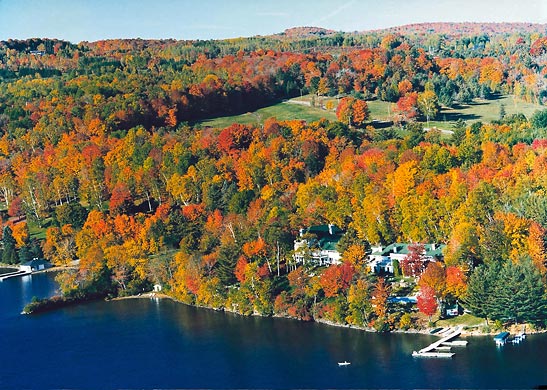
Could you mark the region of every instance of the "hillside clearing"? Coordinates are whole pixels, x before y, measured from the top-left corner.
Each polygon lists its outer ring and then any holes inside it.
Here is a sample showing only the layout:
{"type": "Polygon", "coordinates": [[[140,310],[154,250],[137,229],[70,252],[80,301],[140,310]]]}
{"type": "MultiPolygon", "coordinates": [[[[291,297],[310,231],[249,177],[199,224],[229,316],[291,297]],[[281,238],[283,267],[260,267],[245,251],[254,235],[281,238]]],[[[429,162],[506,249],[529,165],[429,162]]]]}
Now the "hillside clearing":
{"type": "MultiPolygon", "coordinates": [[[[338,103],[338,98],[320,97],[313,95],[306,95],[240,115],[213,118],[197,122],[203,126],[223,128],[235,123],[246,124],[263,124],[265,119],[273,117],[280,121],[299,119],[308,122],[313,122],[324,118],[332,121],[336,121],[335,109],[327,110],[328,102],[335,108],[338,103]]],[[[503,104],[507,116],[522,113],[528,118],[536,111],[545,108],[538,104],[525,102],[511,95],[502,95],[489,100],[477,99],[471,104],[456,105],[452,108],[443,107],[435,120],[430,121],[428,127],[435,127],[446,130],[450,130],[459,118],[469,124],[480,121],[486,123],[500,119],[500,109],[503,104]]],[[[390,122],[393,118],[393,103],[377,100],[367,101],[372,120],[390,122]]]]}

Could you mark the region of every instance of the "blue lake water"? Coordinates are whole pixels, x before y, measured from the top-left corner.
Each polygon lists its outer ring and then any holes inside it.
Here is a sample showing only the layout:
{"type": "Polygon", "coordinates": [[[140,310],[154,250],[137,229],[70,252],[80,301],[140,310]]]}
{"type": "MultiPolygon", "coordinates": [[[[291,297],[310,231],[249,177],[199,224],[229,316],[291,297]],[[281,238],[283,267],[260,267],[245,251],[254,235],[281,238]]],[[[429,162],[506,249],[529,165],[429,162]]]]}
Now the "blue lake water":
{"type": "Polygon", "coordinates": [[[189,307],[166,300],[146,299],[90,303],[32,316],[20,315],[22,309],[34,296],[43,297],[54,295],[56,286],[50,273],[0,281],[0,388],[78,388],[83,389],[150,388],[499,388],[530,388],[547,384],[547,335],[530,335],[523,344],[497,349],[491,337],[470,338],[468,347],[453,349],[457,353],[453,359],[435,359],[413,358],[411,353],[436,339],[431,336],[399,334],[372,334],[356,330],[282,319],[244,317],[189,307]],[[350,366],[338,367],[337,362],[346,360],[352,362],[350,366]]]}

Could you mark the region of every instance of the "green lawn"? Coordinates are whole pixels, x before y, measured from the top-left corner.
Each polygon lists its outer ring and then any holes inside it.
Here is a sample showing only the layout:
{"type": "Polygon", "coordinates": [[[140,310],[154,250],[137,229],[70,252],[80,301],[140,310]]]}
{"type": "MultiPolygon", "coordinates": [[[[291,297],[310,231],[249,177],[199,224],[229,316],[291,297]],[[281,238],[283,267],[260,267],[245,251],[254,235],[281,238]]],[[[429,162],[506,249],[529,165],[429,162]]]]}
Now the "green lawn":
{"type": "Polygon", "coordinates": [[[48,218],[42,222],[42,227],[39,226],[36,222],[29,220],[27,220],[28,227],[30,236],[31,239],[44,240],[45,240],[46,236],[46,231],[48,227],[50,227],[52,220],[51,218],[48,218]]]}
{"type": "Polygon", "coordinates": [[[215,118],[197,122],[203,126],[219,128],[224,128],[234,123],[247,124],[262,124],[267,119],[273,117],[280,121],[299,119],[308,122],[313,122],[324,118],[332,121],[336,121],[335,113],[324,110],[320,108],[303,105],[282,102],[268,107],[262,108],[256,111],[239,115],[215,118]]]}
{"type": "Polygon", "coordinates": [[[476,317],[466,313],[466,314],[448,319],[438,320],[435,322],[435,326],[440,327],[454,327],[460,325],[471,327],[477,327],[484,326],[486,323],[485,319],[476,317]]]}
{"type": "MultiPolygon", "coordinates": [[[[328,111],[322,108],[330,101],[336,106],[337,98],[321,97],[306,95],[291,100],[299,101],[309,104],[313,103],[315,107],[302,104],[283,102],[251,112],[239,115],[215,118],[197,122],[203,126],[223,128],[235,123],[246,124],[262,124],[265,119],[272,117],[282,120],[302,119],[309,123],[323,118],[333,121],[337,120],[334,110],[328,111]]],[[[470,124],[479,121],[487,123],[499,119],[500,105],[505,104],[506,115],[521,113],[528,118],[537,110],[545,109],[544,106],[525,102],[510,95],[506,95],[490,100],[484,100],[476,99],[474,103],[467,105],[460,105],[453,108],[443,108],[435,121],[430,121],[429,126],[449,130],[459,118],[470,124]]],[[[381,121],[392,121],[392,113],[393,103],[375,100],[367,102],[372,120],[381,121]]]]}
{"type": "MultiPolygon", "coordinates": [[[[451,129],[453,124],[459,119],[461,119],[468,123],[473,123],[479,121],[486,123],[499,119],[500,107],[503,103],[505,106],[506,115],[509,116],[513,114],[522,113],[528,118],[537,110],[545,109],[545,107],[537,104],[525,102],[510,95],[505,95],[495,99],[487,100],[476,99],[474,103],[467,105],[460,105],[453,108],[442,108],[436,120],[429,121],[429,127],[436,127],[442,129],[451,129]]],[[[391,111],[393,103],[381,101],[369,101],[368,104],[371,114],[372,119],[387,121],[391,120],[391,111]]]]}
{"type": "Polygon", "coordinates": [[[487,100],[476,99],[475,102],[469,105],[462,105],[451,109],[443,108],[439,114],[436,121],[430,121],[430,127],[436,127],[444,129],[450,128],[455,121],[461,119],[469,123],[473,123],[479,121],[486,123],[500,119],[500,105],[504,105],[507,116],[520,113],[524,114],[529,119],[535,111],[545,109],[545,107],[537,104],[525,102],[510,95],[505,95],[495,99],[487,100]]]}

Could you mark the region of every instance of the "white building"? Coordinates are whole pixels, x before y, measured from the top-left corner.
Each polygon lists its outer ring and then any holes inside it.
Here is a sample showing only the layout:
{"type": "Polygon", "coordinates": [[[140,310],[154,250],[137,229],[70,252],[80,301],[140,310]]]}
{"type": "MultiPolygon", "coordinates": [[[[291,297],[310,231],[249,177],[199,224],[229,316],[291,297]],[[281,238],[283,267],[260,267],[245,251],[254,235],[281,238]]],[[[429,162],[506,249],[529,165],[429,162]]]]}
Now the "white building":
{"type": "MultiPolygon", "coordinates": [[[[388,273],[393,274],[394,270],[394,260],[396,260],[400,263],[406,258],[409,253],[409,247],[413,244],[394,243],[385,247],[381,246],[376,246],[371,248],[371,253],[368,257],[368,263],[372,272],[379,274],[388,273]]],[[[442,244],[424,244],[424,250],[422,254],[422,259],[425,264],[432,261],[438,261],[443,259],[443,251],[446,245],[442,244]]]]}
{"type": "Polygon", "coordinates": [[[30,272],[34,272],[44,270],[51,267],[50,263],[44,260],[40,260],[36,258],[35,259],[20,265],[19,268],[21,271],[30,272]]]}
{"type": "Polygon", "coordinates": [[[333,224],[323,225],[312,226],[307,229],[301,229],[299,237],[294,242],[294,258],[297,263],[307,264],[308,261],[319,266],[337,264],[341,264],[341,254],[337,249],[337,245],[343,235],[343,231],[333,224]]]}

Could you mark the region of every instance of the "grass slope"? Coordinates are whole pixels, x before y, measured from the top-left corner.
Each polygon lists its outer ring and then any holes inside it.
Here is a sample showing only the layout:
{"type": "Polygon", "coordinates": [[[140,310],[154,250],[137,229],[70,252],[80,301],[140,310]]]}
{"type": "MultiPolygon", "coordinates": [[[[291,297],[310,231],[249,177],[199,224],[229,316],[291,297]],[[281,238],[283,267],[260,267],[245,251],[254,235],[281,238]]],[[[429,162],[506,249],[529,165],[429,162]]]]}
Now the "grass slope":
{"type": "Polygon", "coordinates": [[[313,122],[324,118],[333,121],[337,120],[334,112],[330,112],[322,109],[305,105],[288,103],[289,102],[282,102],[268,107],[262,108],[256,111],[234,116],[222,117],[204,120],[197,123],[205,126],[219,128],[224,128],[234,123],[245,124],[262,124],[264,120],[273,117],[280,121],[297,119],[309,122],[313,122]]]}
{"type": "MultiPolygon", "coordinates": [[[[300,119],[310,123],[324,118],[333,121],[337,120],[334,110],[328,111],[319,106],[325,106],[328,101],[332,101],[336,107],[337,102],[336,98],[319,97],[311,95],[306,95],[292,100],[301,104],[283,102],[251,112],[240,115],[215,118],[197,122],[203,126],[223,128],[235,123],[246,124],[262,124],[266,118],[274,117],[278,120],[287,120],[300,119]]],[[[430,121],[429,126],[449,130],[459,118],[470,124],[479,121],[486,123],[499,119],[501,104],[505,106],[506,116],[522,112],[528,119],[537,110],[546,108],[537,104],[525,102],[510,95],[505,95],[489,100],[476,99],[472,104],[455,106],[454,108],[443,108],[435,120],[430,121]]],[[[393,103],[376,100],[367,102],[371,115],[371,119],[379,121],[388,121],[392,120],[393,103]]]]}

